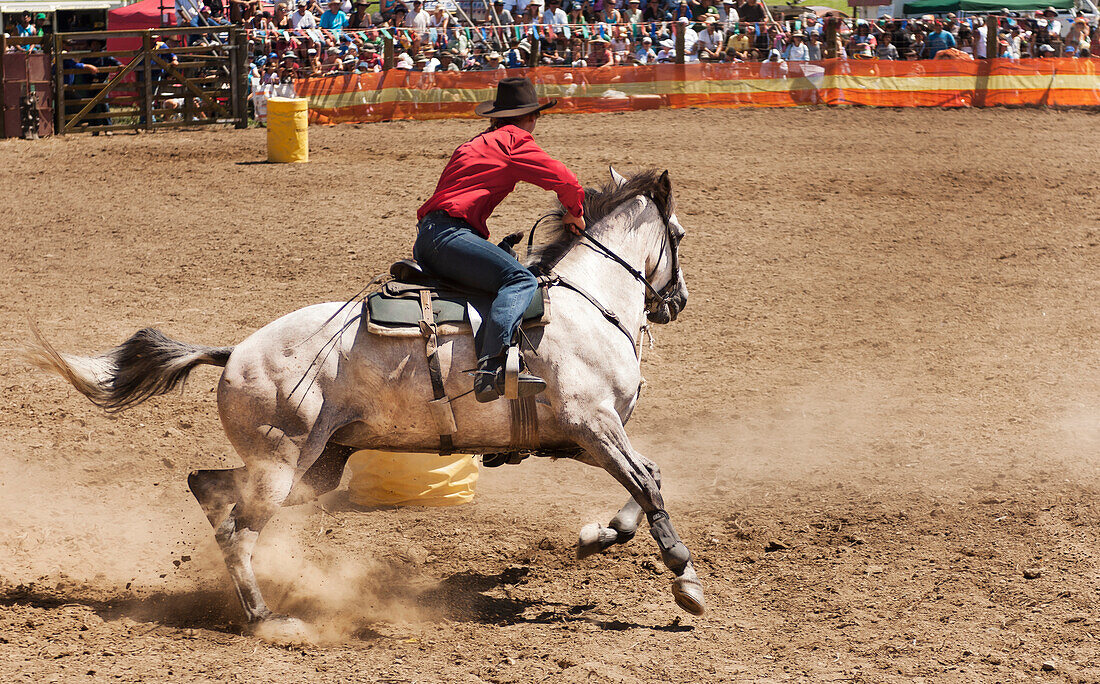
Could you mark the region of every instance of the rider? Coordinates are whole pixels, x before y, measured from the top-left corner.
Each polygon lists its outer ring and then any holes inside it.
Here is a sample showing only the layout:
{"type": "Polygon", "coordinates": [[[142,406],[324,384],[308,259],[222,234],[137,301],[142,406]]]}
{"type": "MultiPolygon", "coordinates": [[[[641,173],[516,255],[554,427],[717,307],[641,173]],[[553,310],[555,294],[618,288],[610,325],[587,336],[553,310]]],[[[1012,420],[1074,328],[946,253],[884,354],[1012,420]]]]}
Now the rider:
{"type": "MultiPolygon", "coordinates": [[[[537,290],[537,281],[530,271],[503,249],[490,242],[486,219],[521,180],[555,192],[566,210],[562,223],[576,234],[585,228],[583,213],[584,192],[575,175],[560,162],[550,157],[534,142],[532,134],[541,111],[556,105],[556,99],[540,105],[533,83],[525,78],[505,78],[499,82],[495,100],[479,103],[474,113],[492,120],[489,128],[457,148],[440,177],[434,194],[418,211],[418,235],[413,248],[414,257],[428,273],[494,297],[484,328],[482,349],[474,382],[475,398],[480,402],[492,402],[504,392],[504,357],[523,315],[537,290]]],[[[544,380],[528,373],[519,373],[518,395],[527,397],[546,389],[544,380]]]]}

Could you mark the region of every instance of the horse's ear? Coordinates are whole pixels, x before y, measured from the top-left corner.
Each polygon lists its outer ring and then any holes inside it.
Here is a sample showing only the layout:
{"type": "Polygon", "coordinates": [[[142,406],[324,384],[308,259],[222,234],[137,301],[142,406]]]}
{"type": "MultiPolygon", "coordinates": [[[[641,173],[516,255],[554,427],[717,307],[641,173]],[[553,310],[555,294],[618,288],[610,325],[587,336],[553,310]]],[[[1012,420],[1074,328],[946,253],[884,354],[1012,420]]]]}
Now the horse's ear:
{"type": "Polygon", "coordinates": [[[621,187],[625,185],[627,181],[627,179],[618,173],[613,167],[609,165],[609,170],[613,180],[618,187],[621,187]]]}
{"type": "Polygon", "coordinates": [[[656,186],[656,194],[666,201],[672,196],[671,183],[668,172],[666,169],[658,178],[656,186]]]}

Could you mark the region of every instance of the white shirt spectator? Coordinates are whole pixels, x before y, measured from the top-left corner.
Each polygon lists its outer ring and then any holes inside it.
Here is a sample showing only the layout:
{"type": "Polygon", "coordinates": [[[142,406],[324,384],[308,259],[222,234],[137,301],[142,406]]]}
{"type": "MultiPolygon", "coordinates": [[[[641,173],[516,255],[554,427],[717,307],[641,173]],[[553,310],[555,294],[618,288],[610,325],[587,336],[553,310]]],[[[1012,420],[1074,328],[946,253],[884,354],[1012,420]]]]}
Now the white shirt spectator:
{"type": "Polygon", "coordinates": [[[522,15],[530,1],[528,0],[505,0],[505,9],[511,12],[513,16],[518,16],[522,15]]]}
{"type": "Polygon", "coordinates": [[[646,44],[643,44],[637,48],[634,55],[637,63],[642,65],[655,63],[657,60],[657,55],[653,50],[651,46],[646,44]]]}
{"type": "Polygon", "coordinates": [[[405,18],[405,27],[411,28],[421,33],[426,32],[429,24],[430,16],[425,10],[421,9],[420,11],[410,11],[405,18]]]}
{"type": "Polygon", "coordinates": [[[290,14],[289,19],[289,23],[292,29],[308,29],[317,28],[318,24],[314,15],[306,9],[303,14],[297,11],[290,14]]]}
{"type": "Polygon", "coordinates": [[[685,22],[680,24],[683,28],[684,38],[685,62],[693,62],[698,61],[695,50],[695,45],[699,38],[699,34],[685,22]]]}
{"type": "Polygon", "coordinates": [[[974,43],[974,55],[978,58],[985,58],[987,53],[987,40],[988,30],[985,25],[980,25],[975,31],[976,37],[974,43]]]}
{"type": "Polygon", "coordinates": [[[697,39],[695,42],[695,50],[687,49],[687,41],[685,38],[685,48],[688,52],[697,54],[703,51],[704,49],[712,51],[720,51],[724,44],[724,36],[722,32],[713,27],[709,27],[697,34],[697,39]]]}
{"type": "Polygon", "coordinates": [[[428,26],[430,28],[438,28],[444,25],[453,25],[450,15],[444,10],[442,17],[438,17],[433,13],[429,15],[428,26]]]}
{"type": "Polygon", "coordinates": [[[545,25],[566,25],[568,22],[568,17],[564,10],[559,7],[553,10],[547,9],[543,12],[540,20],[540,24],[545,25]]]}
{"type": "Polygon", "coordinates": [[[793,43],[788,46],[786,52],[786,61],[810,61],[810,50],[805,41],[801,41],[801,43],[793,43]]]}
{"type": "Polygon", "coordinates": [[[723,4],[717,7],[720,21],[727,32],[731,32],[736,26],[739,21],[739,16],[734,5],[730,4],[723,4]]]}

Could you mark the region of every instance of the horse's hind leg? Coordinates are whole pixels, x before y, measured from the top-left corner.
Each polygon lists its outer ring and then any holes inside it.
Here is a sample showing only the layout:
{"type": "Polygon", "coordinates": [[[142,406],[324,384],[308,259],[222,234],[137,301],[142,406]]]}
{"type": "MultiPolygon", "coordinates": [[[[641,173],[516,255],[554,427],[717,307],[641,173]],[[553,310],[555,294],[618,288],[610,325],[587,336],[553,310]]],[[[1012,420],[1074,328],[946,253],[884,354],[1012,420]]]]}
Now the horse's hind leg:
{"type": "Polygon", "coordinates": [[[357,449],[334,443],[330,441],[317,459],[306,471],[294,486],[283,505],[291,506],[307,502],[335,489],[341,481],[344,469],[349,458],[357,449]]]}
{"type": "Polygon", "coordinates": [[[266,462],[254,464],[247,468],[239,488],[240,498],[233,506],[230,512],[215,529],[215,537],[223,553],[227,568],[235,586],[247,619],[252,624],[274,617],[263,599],[252,566],[252,556],[259,534],[289,494],[294,481],[295,467],[285,463],[266,462]]]}
{"type": "Polygon", "coordinates": [[[240,498],[240,486],[245,474],[245,467],[223,470],[200,470],[191,472],[188,477],[188,487],[195,497],[212,526],[216,529],[223,517],[226,508],[238,502],[240,498]]]}

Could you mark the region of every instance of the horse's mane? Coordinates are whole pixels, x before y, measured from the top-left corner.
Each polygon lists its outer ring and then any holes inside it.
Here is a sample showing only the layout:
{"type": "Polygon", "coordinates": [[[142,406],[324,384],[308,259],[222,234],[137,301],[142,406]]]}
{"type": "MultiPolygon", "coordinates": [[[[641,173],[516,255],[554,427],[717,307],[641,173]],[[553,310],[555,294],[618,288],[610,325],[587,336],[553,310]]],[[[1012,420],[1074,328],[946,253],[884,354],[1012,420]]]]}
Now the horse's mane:
{"type": "MultiPolygon", "coordinates": [[[[589,228],[605,218],[624,203],[640,195],[652,200],[665,222],[669,220],[674,209],[670,183],[666,172],[661,172],[654,169],[647,169],[634,174],[621,185],[613,179],[600,188],[586,187],[583,205],[585,220],[589,228]]],[[[538,226],[539,240],[527,254],[526,265],[531,268],[538,267],[545,272],[555,264],[569,251],[579,238],[564,227],[562,220],[565,210],[559,202],[556,209],[551,212],[547,221],[538,226]]]]}

